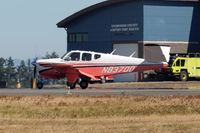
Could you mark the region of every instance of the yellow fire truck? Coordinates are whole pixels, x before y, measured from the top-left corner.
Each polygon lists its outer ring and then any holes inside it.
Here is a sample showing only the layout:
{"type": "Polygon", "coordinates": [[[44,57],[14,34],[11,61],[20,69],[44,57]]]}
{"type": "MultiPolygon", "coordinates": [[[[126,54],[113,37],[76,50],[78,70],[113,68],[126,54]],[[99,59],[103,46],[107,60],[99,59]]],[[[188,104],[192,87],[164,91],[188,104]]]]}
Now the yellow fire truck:
{"type": "Polygon", "coordinates": [[[159,74],[162,74],[160,73],[167,75],[169,78],[169,76],[173,76],[177,77],[182,81],[186,81],[190,79],[188,78],[195,77],[200,77],[200,56],[198,56],[195,54],[192,54],[188,55],[184,56],[186,57],[182,57],[178,56],[174,58],[171,58],[169,62],[169,66],[160,70],[155,71],[159,74]]]}

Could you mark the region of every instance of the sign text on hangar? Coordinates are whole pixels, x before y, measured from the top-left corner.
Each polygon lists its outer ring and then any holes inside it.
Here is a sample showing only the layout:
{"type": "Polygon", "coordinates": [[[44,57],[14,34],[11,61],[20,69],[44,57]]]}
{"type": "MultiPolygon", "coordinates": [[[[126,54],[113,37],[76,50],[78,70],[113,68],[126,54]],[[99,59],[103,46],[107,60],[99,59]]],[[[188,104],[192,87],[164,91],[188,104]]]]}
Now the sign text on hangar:
{"type": "Polygon", "coordinates": [[[120,32],[135,31],[139,31],[139,24],[137,23],[133,23],[135,24],[112,24],[110,30],[110,32],[120,32]]]}

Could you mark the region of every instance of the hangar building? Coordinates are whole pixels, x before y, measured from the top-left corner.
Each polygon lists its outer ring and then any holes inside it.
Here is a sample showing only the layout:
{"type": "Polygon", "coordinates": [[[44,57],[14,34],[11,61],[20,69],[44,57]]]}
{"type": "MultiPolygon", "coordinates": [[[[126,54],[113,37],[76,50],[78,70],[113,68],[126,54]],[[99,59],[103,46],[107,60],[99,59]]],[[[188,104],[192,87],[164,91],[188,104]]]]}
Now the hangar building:
{"type": "MultiPolygon", "coordinates": [[[[144,44],[150,44],[148,43],[169,45],[172,47],[171,54],[184,53],[189,53],[200,52],[200,17],[199,0],[108,0],[101,3],[96,4],[86,8],[66,18],[58,23],[57,26],[59,28],[64,28],[67,32],[68,51],[77,49],[81,50],[85,50],[101,52],[108,53],[117,48],[116,54],[126,55],[127,56],[136,51],[135,56],[138,57],[144,57],[145,54],[144,49],[144,44]]],[[[131,81],[138,80],[139,78],[138,74],[133,75],[126,75],[119,77],[114,78],[118,81],[131,81]]]]}

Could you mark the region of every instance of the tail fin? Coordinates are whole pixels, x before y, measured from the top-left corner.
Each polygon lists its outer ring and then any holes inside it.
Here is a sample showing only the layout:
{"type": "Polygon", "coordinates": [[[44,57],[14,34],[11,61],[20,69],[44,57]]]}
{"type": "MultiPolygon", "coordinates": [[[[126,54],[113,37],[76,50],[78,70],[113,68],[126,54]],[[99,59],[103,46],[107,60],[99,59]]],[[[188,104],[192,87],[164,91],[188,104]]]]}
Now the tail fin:
{"type": "Polygon", "coordinates": [[[170,51],[171,47],[167,45],[150,44],[146,44],[144,47],[144,54],[145,54],[144,56],[145,60],[149,61],[150,62],[168,62],[170,57],[170,51]]]}

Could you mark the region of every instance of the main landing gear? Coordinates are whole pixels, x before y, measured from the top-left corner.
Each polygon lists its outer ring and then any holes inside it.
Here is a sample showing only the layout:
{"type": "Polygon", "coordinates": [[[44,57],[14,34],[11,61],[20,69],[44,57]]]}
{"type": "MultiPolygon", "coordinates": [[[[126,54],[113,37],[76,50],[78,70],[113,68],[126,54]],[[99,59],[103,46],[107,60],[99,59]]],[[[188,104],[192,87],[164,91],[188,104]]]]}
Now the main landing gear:
{"type": "Polygon", "coordinates": [[[82,89],[86,89],[88,87],[89,81],[82,79],[78,79],[75,83],[71,83],[67,82],[67,87],[68,85],[70,89],[74,89],[76,86],[76,84],[79,84],[82,89]]]}
{"type": "Polygon", "coordinates": [[[88,86],[88,81],[84,80],[80,80],[82,81],[79,83],[81,88],[84,89],[86,89],[88,86]]]}
{"type": "Polygon", "coordinates": [[[86,89],[88,87],[88,84],[89,82],[87,80],[81,80],[81,81],[78,79],[75,83],[69,83],[69,82],[67,82],[67,86],[68,86],[67,95],[72,95],[70,90],[73,89],[76,87],[76,84],[78,83],[82,89],[86,89]],[[80,82],[79,82],[80,81],[80,82]]]}

